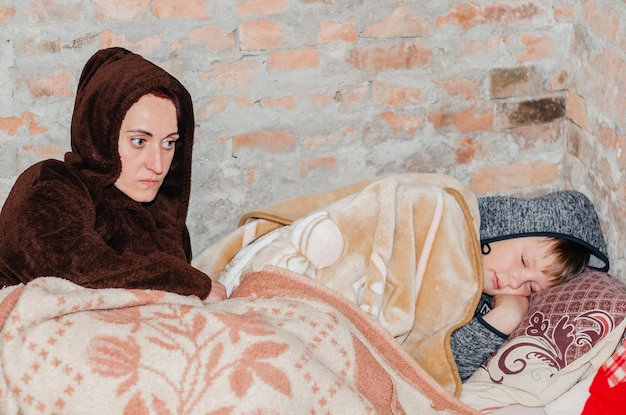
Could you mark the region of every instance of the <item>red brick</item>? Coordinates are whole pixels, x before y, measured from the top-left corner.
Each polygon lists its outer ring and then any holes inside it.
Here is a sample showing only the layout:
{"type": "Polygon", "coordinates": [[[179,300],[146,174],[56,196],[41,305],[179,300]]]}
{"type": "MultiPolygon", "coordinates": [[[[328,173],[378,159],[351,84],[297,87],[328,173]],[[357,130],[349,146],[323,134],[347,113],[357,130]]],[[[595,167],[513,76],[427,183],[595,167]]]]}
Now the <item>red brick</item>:
{"type": "Polygon", "coordinates": [[[244,59],[228,64],[224,64],[220,62],[214,62],[206,72],[201,72],[199,76],[201,80],[212,79],[214,83],[216,90],[220,90],[232,88],[242,88],[248,85],[253,77],[260,71],[261,67],[258,61],[254,59],[244,59]]]}
{"type": "Polygon", "coordinates": [[[404,85],[403,86],[399,86],[387,84],[381,82],[375,81],[372,87],[372,99],[375,105],[382,107],[394,107],[415,105],[421,102],[422,92],[420,89],[404,85]]]}
{"type": "Polygon", "coordinates": [[[405,6],[400,6],[392,14],[383,20],[366,27],[363,34],[364,38],[389,38],[410,37],[423,36],[430,33],[432,29],[432,20],[430,17],[413,14],[409,8],[405,6]]]}
{"type": "Polygon", "coordinates": [[[323,93],[321,94],[315,94],[311,95],[311,103],[315,105],[319,104],[323,107],[326,107],[333,99],[334,98],[327,93],[323,93]]]}
{"type": "Polygon", "coordinates": [[[399,44],[383,45],[369,45],[352,49],[346,62],[358,69],[373,70],[380,72],[389,70],[410,69],[427,66],[433,53],[432,50],[425,48],[418,42],[407,43],[406,41],[399,44]]]}
{"type": "Polygon", "coordinates": [[[626,98],[623,94],[616,93],[614,99],[611,103],[613,104],[613,111],[612,113],[617,126],[622,132],[626,125],[626,98]]]}
{"type": "Polygon", "coordinates": [[[288,0],[248,0],[243,3],[236,6],[236,14],[238,18],[246,17],[250,16],[267,15],[281,13],[286,10],[288,4],[288,0]]]}
{"type": "Polygon", "coordinates": [[[274,49],[283,46],[285,33],[283,24],[276,22],[272,22],[265,19],[259,19],[261,20],[242,22],[239,27],[238,32],[240,49],[244,51],[274,49]]]}
{"type": "Polygon", "coordinates": [[[306,150],[312,150],[316,148],[324,145],[328,143],[337,143],[341,136],[339,133],[335,133],[328,136],[319,136],[311,138],[306,139],[303,141],[303,145],[306,150]]]}
{"type": "Polygon", "coordinates": [[[443,88],[450,97],[459,96],[466,100],[477,100],[480,96],[480,81],[472,81],[465,79],[458,78],[440,82],[436,81],[434,82],[443,88]]]}
{"type": "Polygon", "coordinates": [[[553,40],[549,35],[538,36],[522,35],[520,40],[524,46],[525,50],[517,55],[518,61],[521,62],[533,61],[552,58],[555,56],[553,40]]]}
{"type": "Polygon", "coordinates": [[[560,22],[570,22],[574,19],[575,7],[573,4],[567,4],[562,6],[554,8],[554,15],[556,20],[560,22]]]}
{"type": "Polygon", "coordinates": [[[0,7],[0,25],[4,25],[6,24],[14,17],[15,13],[15,8],[13,7],[0,7]]]}
{"type": "Polygon", "coordinates": [[[353,127],[345,127],[340,131],[332,133],[328,135],[324,135],[308,138],[303,141],[304,147],[307,150],[312,150],[321,146],[334,146],[338,143],[342,141],[346,140],[355,135],[356,131],[353,127]]]}
{"type": "Polygon", "coordinates": [[[34,153],[38,155],[38,158],[44,159],[48,159],[50,158],[62,160],[67,150],[65,147],[54,145],[25,145],[22,150],[26,153],[34,153]]]}
{"type": "Polygon", "coordinates": [[[589,122],[587,116],[585,105],[585,101],[583,97],[579,95],[572,92],[569,92],[566,97],[566,109],[568,118],[584,130],[587,131],[589,130],[589,122]]]}
{"type": "Polygon", "coordinates": [[[296,137],[287,131],[272,132],[270,131],[258,131],[253,133],[238,135],[233,138],[233,145],[235,149],[260,147],[272,154],[278,154],[290,149],[297,141],[296,137]]]}
{"type": "Polygon", "coordinates": [[[204,19],[208,17],[208,11],[207,13],[208,6],[206,0],[151,0],[153,14],[157,17],[174,18],[184,17],[198,19],[204,19]]]}
{"type": "Polygon", "coordinates": [[[596,142],[606,149],[615,150],[625,147],[621,141],[624,137],[620,138],[614,128],[601,125],[598,124],[593,126],[593,136],[596,142]]]}
{"type": "Polygon", "coordinates": [[[557,96],[555,97],[534,99],[518,102],[502,102],[497,104],[496,115],[496,129],[503,129],[532,124],[537,124],[551,122],[560,119],[566,115],[565,98],[557,96]]]}
{"type": "Polygon", "coordinates": [[[567,153],[580,160],[583,165],[588,166],[592,166],[594,163],[594,151],[590,144],[584,136],[584,132],[577,126],[571,124],[567,132],[567,153]]]}
{"type": "Polygon", "coordinates": [[[39,44],[35,44],[29,43],[25,44],[24,47],[27,53],[31,55],[35,54],[50,53],[54,54],[60,52],[61,48],[61,43],[60,39],[52,41],[46,41],[39,44]]]}
{"type": "Polygon", "coordinates": [[[503,98],[521,96],[531,96],[539,94],[543,92],[543,80],[541,74],[533,67],[514,67],[516,68],[495,69],[490,72],[490,94],[491,98],[503,98]]]}
{"type": "Polygon", "coordinates": [[[68,71],[64,71],[52,76],[27,79],[25,81],[28,86],[31,96],[37,98],[46,96],[69,97],[74,97],[74,89],[69,85],[70,75],[68,71]]]}
{"type": "Polygon", "coordinates": [[[515,7],[500,5],[492,5],[492,6],[474,3],[458,3],[450,13],[444,16],[439,17],[436,22],[437,27],[447,24],[455,24],[460,26],[465,30],[482,25],[488,25],[509,26],[520,23],[527,23],[543,13],[537,7],[537,6],[531,3],[526,3],[515,7]]]}
{"type": "Polygon", "coordinates": [[[568,63],[563,63],[562,67],[557,69],[556,71],[548,75],[547,83],[545,89],[550,92],[561,91],[566,90],[570,88],[569,69],[568,63]]]}
{"type": "Polygon", "coordinates": [[[235,100],[237,107],[242,108],[251,108],[255,106],[255,103],[251,101],[250,100],[248,96],[240,95],[235,98],[235,100]]]}
{"type": "Polygon", "coordinates": [[[217,96],[213,96],[209,98],[210,103],[197,109],[195,117],[198,120],[204,120],[208,119],[212,115],[216,113],[222,112],[226,107],[230,99],[226,97],[217,96]]]}
{"type": "Polygon", "coordinates": [[[300,177],[304,177],[307,173],[313,170],[320,168],[324,168],[330,170],[337,170],[337,159],[331,155],[326,157],[318,158],[310,160],[304,161],[301,164],[300,177]]]}
{"type": "Polygon", "coordinates": [[[481,141],[474,139],[470,137],[464,137],[459,140],[457,149],[456,150],[456,162],[460,164],[467,164],[473,161],[477,155],[482,154],[482,146],[481,141]]]}
{"type": "Polygon", "coordinates": [[[527,149],[544,147],[545,148],[558,143],[564,139],[563,126],[567,121],[558,120],[560,121],[537,124],[532,124],[513,128],[508,131],[521,149],[527,149]]]}
{"type": "Polygon", "coordinates": [[[618,188],[612,176],[612,170],[609,162],[606,157],[602,157],[600,161],[601,169],[601,174],[603,182],[608,188],[608,189],[615,192],[618,188]]]}
{"type": "Polygon", "coordinates": [[[346,86],[336,92],[334,97],[335,101],[339,103],[341,111],[345,111],[350,110],[351,107],[360,105],[369,100],[369,82],[364,82],[360,84],[355,86],[346,86]]]}
{"type": "Polygon", "coordinates": [[[48,130],[40,126],[37,120],[36,115],[30,112],[23,112],[20,117],[4,117],[0,118],[0,130],[6,131],[8,135],[15,136],[20,128],[25,127],[27,128],[30,134],[43,134],[48,130]]]}
{"type": "Polygon", "coordinates": [[[477,193],[498,192],[519,188],[524,189],[536,186],[550,184],[558,182],[558,165],[542,161],[534,162],[526,161],[522,161],[513,164],[485,166],[477,169],[473,172],[469,185],[471,190],[477,193]]]}
{"type": "Polygon", "coordinates": [[[97,21],[104,22],[113,22],[139,20],[145,18],[149,11],[149,0],[134,0],[130,1],[124,0],[91,0],[91,3],[95,10],[95,16],[97,21]]]}
{"type": "MultiPolygon", "coordinates": [[[[626,171],[626,136],[617,136],[616,139],[617,140],[616,144],[617,152],[616,152],[620,170],[622,171],[626,171]]],[[[626,180],[622,182],[626,185],[626,180]]],[[[619,200],[626,200],[625,198],[619,200]]]]}
{"type": "Polygon", "coordinates": [[[62,21],[82,21],[84,9],[81,3],[64,6],[51,1],[36,1],[32,6],[32,7],[24,11],[23,16],[26,18],[30,25],[35,25],[36,22],[48,23],[55,20],[62,21]]]}
{"type": "Polygon", "coordinates": [[[251,167],[246,170],[246,182],[248,186],[253,186],[256,180],[256,175],[257,171],[261,168],[257,165],[251,167]]]}
{"type": "Polygon", "coordinates": [[[608,10],[598,10],[596,1],[594,0],[581,2],[582,8],[583,21],[587,23],[588,27],[595,33],[609,41],[615,41],[619,28],[619,16],[613,8],[609,8],[608,10]]]}
{"type": "Polygon", "coordinates": [[[132,42],[127,40],[123,35],[119,35],[108,29],[103,31],[99,35],[99,41],[101,49],[115,46],[124,47],[143,56],[149,56],[161,42],[161,40],[156,34],[151,37],[142,39],[138,42],[132,42]]]}
{"type": "Polygon", "coordinates": [[[425,117],[422,115],[407,115],[396,113],[388,112],[380,114],[380,118],[389,124],[392,128],[394,133],[402,132],[409,134],[413,134],[423,126],[425,117]]]}
{"type": "Polygon", "coordinates": [[[447,130],[453,127],[460,132],[492,131],[494,119],[493,108],[492,104],[485,103],[472,106],[468,109],[456,112],[449,112],[443,109],[428,114],[428,118],[431,124],[437,129],[447,130]]]}
{"type": "Polygon", "coordinates": [[[192,45],[201,45],[208,49],[215,51],[232,50],[230,51],[235,52],[236,46],[234,37],[234,33],[225,34],[219,26],[209,25],[192,30],[189,34],[184,37],[172,42],[171,47],[172,51],[177,55],[182,49],[192,45]]]}
{"type": "Polygon", "coordinates": [[[609,48],[603,48],[597,56],[591,60],[592,67],[605,77],[611,83],[619,87],[622,83],[621,70],[625,65],[625,63],[618,52],[609,48]]]}
{"type": "Polygon", "coordinates": [[[317,38],[317,44],[326,44],[341,41],[345,42],[356,43],[359,39],[358,33],[354,27],[354,18],[349,21],[348,22],[338,23],[327,21],[320,21],[317,38]]]}
{"type": "Polygon", "coordinates": [[[286,51],[273,51],[269,53],[268,60],[268,70],[284,70],[289,71],[307,69],[314,69],[319,65],[320,59],[318,49],[309,48],[311,49],[294,49],[286,51]]]}
{"type": "Polygon", "coordinates": [[[287,96],[289,97],[275,98],[268,98],[268,97],[260,99],[260,103],[262,107],[283,107],[287,109],[293,110],[296,106],[296,96],[287,96]]]}
{"type": "Polygon", "coordinates": [[[460,57],[469,56],[480,54],[488,55],[496,52],[500,48],[501,40],[500,36],[492,36],[480,41],[475,40],[471,40],[467,42],[462,43],[461,50],[463,54],[459,54],[460,57]]]}

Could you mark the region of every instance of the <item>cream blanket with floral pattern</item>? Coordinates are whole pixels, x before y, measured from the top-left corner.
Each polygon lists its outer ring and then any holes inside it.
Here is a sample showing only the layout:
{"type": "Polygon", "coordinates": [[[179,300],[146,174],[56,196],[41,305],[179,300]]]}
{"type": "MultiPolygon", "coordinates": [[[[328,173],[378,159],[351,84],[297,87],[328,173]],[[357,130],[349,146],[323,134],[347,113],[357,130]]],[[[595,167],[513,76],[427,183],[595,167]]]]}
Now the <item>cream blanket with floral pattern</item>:
{"type": "MultiPolygon", "coordinates": [[[[479,216],[476,196],[451,176],[431,174],[396,175],[285,201],[246,215],[237,230],[202,253],[195,264],[210,274],[216,276],[231,290],[241,283],[243,274],[271,265],[306,276],[343,296],[384,327],[409,354],[450,393],[459,395],[461,384],[450,346],[450,333],[472,317],[482,288],[482,272],[478,238],[479,216]]],[[[268,288],[275,282],[267,280],[268,288]]]]}
{"type": "Polygon", "coordinates": [[[56,277],[39,278],[26,285],[0,289],[0,413],[4,415],[55,414],[173,414],[177,415],[196,414],[477,414],[441,388],[372,320],[343,298],[309,279],[281,270],[268,270],[246,276],[230,300],[208,305],[195,298],[157,291],[112,289],[86,289],[56,277]]]}

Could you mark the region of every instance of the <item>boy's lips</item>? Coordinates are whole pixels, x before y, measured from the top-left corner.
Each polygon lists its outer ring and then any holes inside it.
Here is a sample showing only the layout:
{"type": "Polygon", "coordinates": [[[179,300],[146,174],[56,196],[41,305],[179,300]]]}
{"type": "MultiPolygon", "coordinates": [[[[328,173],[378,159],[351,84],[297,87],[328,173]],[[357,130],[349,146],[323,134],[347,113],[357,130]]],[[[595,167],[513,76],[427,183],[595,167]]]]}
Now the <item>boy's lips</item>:
{"type": "Polygon", "coordinates": [[[493,284],[495,289],[499,289],[500,287],[499,280],[497,274],[494,273],[493,280],[493,284]]]}

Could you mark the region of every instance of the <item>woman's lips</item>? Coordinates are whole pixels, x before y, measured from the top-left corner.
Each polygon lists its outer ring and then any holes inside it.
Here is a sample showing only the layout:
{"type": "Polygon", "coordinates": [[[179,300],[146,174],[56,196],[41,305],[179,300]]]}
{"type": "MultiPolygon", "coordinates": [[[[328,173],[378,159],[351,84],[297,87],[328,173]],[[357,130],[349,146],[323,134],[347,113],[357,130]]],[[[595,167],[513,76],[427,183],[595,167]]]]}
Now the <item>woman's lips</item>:
{"type": "Polygon", "coordinates": [[[140,180],[140,182],[144,185],[148,187],[151,187],[159,185],[159,181],[158,180],[146,179],[144,180],[140,180]]]}

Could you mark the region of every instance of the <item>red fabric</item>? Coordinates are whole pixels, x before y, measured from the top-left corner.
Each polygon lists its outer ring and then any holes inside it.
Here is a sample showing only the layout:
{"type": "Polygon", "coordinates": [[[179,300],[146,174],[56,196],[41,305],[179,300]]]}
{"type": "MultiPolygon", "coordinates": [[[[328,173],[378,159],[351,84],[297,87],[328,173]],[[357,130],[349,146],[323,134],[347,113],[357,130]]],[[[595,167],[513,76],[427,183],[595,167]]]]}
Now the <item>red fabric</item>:
{"type": "Polygon", "coordinates": [[[626,413],[625,397],[626,395],[626,349],[623,343],[605,364],[601,367],[593,380],[589,390],[590,395],[584,407],[581,415],[605,415],[622,414],[626,413]]]}

